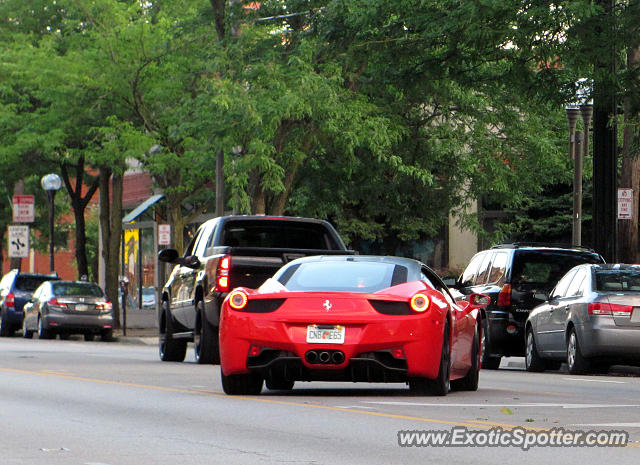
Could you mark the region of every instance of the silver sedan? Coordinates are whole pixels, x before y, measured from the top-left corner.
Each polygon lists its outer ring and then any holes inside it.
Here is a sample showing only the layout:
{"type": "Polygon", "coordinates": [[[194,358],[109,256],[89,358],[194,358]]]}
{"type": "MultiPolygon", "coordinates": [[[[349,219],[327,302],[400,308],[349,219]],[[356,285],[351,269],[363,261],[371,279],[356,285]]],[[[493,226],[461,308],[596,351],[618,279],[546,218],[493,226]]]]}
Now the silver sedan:
{"type": "Polygon", "coordinates": [[[565,274],[546,298],[546,302],[533,310],[529,316],[525,327],[526,349],[525,364],[527,371],[543,371],[548,368],[558,368],[562,362],[566,362],[570,373],[575,374],[607,370],[612,364],[623,364],[640,365],[640,265],[602,265],[584,264],[573,268],[565,274]]]}

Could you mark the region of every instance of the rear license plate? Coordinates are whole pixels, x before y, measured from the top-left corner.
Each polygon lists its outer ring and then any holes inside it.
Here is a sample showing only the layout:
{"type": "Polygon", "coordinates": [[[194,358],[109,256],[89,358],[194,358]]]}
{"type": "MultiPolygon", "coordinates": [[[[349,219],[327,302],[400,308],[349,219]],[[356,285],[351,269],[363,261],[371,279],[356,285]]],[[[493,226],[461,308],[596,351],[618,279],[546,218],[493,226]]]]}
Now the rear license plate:
{"type": "Polygon", "coordinates": [[[78,311],[87,311],[88,309],[88,305],[84,304],[76,304],[75,306],[75,310],[78,311]]]}
{"type": "Polygon", "coordinates": [[[308,325],[307,328],[307,343],[334,344],[343,344],[345,340],[345,327],[341,326],[308,325]]]}
{"type": "Polygon", "coordinates": [[[630,320],[630,322],[635,323],[640,323],[640,307],[634,307],[633,310],[630,320]]]}

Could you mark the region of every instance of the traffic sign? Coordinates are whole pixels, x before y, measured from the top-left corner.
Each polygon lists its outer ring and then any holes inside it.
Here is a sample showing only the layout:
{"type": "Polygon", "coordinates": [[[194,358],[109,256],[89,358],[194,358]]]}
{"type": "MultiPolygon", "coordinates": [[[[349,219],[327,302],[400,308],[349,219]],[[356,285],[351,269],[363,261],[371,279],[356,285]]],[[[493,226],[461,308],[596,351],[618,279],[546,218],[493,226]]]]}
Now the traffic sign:
{"type": "Polygon", "coordinates": [[[8,228],[8,256],[11,258],[25,258],[29,257],[29,226],[23,225],[10,225],[8,228]]]}
{"type": "Polygon", "coordinates": [[[168,224],[158,224],[158,245],[171,245],[171,226],[168,224]]]}
{"type": "Polygon", "coordinates": [[[633,219],[633,189],[619,188],[618,191],[618,219],[633,219]]]}
{"type": "Polygon", "coordinates": [[[34,221],[34,195],[15,195],[12,197],[13,209],[13,222],[18,223],[28,223],[34,221]]]}

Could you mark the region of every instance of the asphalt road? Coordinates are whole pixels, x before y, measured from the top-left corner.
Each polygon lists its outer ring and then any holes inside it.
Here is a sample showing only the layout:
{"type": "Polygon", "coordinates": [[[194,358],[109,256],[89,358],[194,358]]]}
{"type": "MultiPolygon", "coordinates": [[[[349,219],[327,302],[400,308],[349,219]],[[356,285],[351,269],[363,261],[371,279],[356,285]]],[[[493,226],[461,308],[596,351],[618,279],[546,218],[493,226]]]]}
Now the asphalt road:
{"type": "Polygon", "coordinates": [[[47,341],[0,338],[0,462],[4,465],[22,464],[151,465],[174,464],[347,464],[444,463],[448,464],[640,463],[640,378],[637,370],[624,370],[609,376],[572,376],[564,372],[530,374],[516,368],[481,372],[480,389],[476,392],[454,392],[445,398],[412,396],[403,384],[298,383],[292,392],[274,392],[264,389],[261,396],[231,397],[222,394],[218,366],[198,366],[192,360],[185,363],[161,363],[153,346],[68,340],[47,341]],[[544,433],[561,426],[567,430],[620,430],[629,432],[631,442],[625,447],[533,447],[527,451],[514,447],[399,447],[397,431],[450,431],[461,428],[485,434],[498,427],[507,432],[520,427],[544,433]]]}

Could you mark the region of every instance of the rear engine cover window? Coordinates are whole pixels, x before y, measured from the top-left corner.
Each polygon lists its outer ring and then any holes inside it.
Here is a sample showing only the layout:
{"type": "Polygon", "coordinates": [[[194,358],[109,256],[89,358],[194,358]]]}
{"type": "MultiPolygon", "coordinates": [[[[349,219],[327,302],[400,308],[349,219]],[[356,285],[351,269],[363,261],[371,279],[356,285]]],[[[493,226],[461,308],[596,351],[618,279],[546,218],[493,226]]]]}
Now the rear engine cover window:
{"type": "Polygon", "coordinates": [[[299,265],[293,274],[285,273],[280,278],[281,283],[290,291],[329,291],[369,293],[378,291],[406,281],[409,272],[406,267],[390,263],[368,262],[325,262],[303,263],[299,265]]]}

